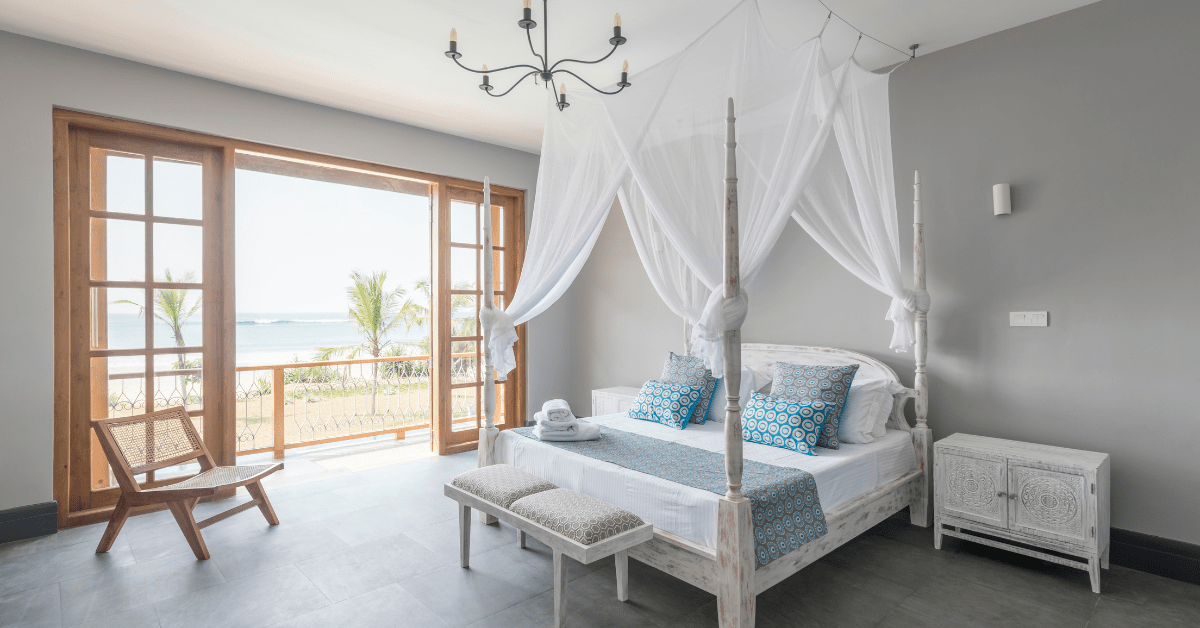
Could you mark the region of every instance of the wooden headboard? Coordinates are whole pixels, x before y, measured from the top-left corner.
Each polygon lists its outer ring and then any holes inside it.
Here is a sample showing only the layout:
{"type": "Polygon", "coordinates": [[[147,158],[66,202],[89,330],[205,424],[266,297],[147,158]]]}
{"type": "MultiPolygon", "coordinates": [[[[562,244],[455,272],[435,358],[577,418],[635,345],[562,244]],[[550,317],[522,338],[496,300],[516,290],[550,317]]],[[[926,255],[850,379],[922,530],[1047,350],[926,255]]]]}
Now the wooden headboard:
{"type": "MultiPolygon", "coordinates": [[[[742,364],[769,378],[773,372],[773,366],[775,362],[837,366],[857,364],[859,368],[855,379],[885,379],[904,386],[894,370],[882,362],[864,354],[842,349],[826,347],[800,346],[753,343],[742,343],[742,364]]],[[[911,428],[903,414],[903,408],[908,398],[916,398],[916,390],[905,387],[904,392],[897,394],[890,423],[893,428],[907,431],[911,428]]]]}

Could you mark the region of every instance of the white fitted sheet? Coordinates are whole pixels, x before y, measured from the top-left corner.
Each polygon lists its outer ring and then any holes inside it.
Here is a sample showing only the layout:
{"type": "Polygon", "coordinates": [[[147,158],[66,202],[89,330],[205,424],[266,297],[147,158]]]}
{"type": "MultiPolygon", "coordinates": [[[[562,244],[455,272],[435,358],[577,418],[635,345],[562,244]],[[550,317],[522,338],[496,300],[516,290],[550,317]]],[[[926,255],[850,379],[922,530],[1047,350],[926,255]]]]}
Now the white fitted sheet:
{"type": "MultiPolygon", "coordinates": [[[[496,446],[497,462],[510,464],[534,473],[559,486],[589,495],[630,511],[659,528],[715,549],[718,494],[686,486],[575,453],[519,435],[501,431],[496,446]]],[[[884,437],[868,444],[842,444],[839,450],[819,448],[815,457],[785,449],[748,442],[744,443],[744,459],[809,471],[814,477],[823,511],[828,512],[917,468],[917,461],[908,432],[889,429],[884,437]]],[[[684,430],[675,430],[661,424],[629,418],[623,413],[588,419],[608,427],[720,453],[724,446],[723,423],[709,422],[703,425],[690,425],[684,430]]]]}

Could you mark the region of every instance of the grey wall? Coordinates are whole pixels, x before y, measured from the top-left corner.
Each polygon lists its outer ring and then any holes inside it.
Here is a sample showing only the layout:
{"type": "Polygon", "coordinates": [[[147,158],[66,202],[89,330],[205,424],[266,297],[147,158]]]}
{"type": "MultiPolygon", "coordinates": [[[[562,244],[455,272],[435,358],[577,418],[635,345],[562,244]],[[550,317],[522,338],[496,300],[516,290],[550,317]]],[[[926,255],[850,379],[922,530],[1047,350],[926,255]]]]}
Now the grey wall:
{"type": "MultiPolygon", "coordinates": [[[[539,159],[535,155],[275,96],[0,31],[0,423],[0,509],[47,501],[52,498],[53,296],[51,113],[54,105],[202,132],[474,180],[489,176],[495,183],[533,191],[539,159]]],[[[564,329],[569,329],[569,300],[530,323],[529,340],[530,401],[539,403],[567,385],[568,362],[565,355],[547,349],[558,344],[564,329]]]]}
{"type": "MultiPolygon", "coordinates": [[[[900,224],[911,225],[911,171],[920,167],[924,182],[930,292],[930,424],[937,437],[964,432],[1108,452],[1112,455],[1113,526],[1200,544],[1200,404],[1200,329],[1195,321],[1200,302],[1200,62],[1200,3],[1184,0],[1106,0],[1092,5],[919,58],[892,75],[892,124],[900,224]],[[989,188],[1003,181],[1013,184],[1013,216],[993,217],[989,188]],[[1049,310],[1049,328],[1009,328],[1007,312],[1049,310]]],[[[612,215],[579,282],[571,402],[586,407],[590,388],[636,384],[658,375],[664,352],[681,348],[681,323],[663,306],[644,275],[620,213],[612,215]]],[[[889,352],[890,324],[882,320],[889,301],[845,272],[794,223],[789,226],[754,288],[744,341],[840,346],[879,356],[911,380],[911,356],[889,352]]],[[[902,249],[907,249],[912,230],[905,226],[902,249]]]]}

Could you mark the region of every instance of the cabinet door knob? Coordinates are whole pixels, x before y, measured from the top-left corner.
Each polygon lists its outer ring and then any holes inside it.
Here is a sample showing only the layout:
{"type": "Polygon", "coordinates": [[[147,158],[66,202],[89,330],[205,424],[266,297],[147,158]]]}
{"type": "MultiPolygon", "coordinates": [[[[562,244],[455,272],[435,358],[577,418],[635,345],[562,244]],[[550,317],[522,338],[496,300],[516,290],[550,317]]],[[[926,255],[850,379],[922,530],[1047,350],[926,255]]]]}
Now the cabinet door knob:
{"type": "Polygon", "coordinates": [[[997,493],[997,497],[1002,497],[1000,498],[1006,497],[1007,493],[1002,491],[997,493]]]}

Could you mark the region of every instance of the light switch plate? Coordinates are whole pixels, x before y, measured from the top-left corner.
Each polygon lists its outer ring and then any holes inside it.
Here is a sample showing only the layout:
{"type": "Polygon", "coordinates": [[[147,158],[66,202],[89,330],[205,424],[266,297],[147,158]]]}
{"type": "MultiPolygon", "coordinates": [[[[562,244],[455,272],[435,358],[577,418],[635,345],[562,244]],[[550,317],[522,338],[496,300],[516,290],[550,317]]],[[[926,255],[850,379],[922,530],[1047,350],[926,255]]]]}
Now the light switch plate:
{"type": "Polygon", "coordinates": [[[1044,311],[1039,312],[1010,312],[1010,326],[1014,327],[1019,326],[1048,327],[1048,312],[1044,311]]]}

